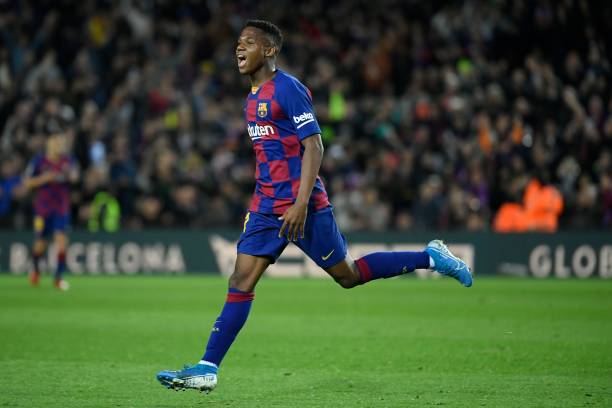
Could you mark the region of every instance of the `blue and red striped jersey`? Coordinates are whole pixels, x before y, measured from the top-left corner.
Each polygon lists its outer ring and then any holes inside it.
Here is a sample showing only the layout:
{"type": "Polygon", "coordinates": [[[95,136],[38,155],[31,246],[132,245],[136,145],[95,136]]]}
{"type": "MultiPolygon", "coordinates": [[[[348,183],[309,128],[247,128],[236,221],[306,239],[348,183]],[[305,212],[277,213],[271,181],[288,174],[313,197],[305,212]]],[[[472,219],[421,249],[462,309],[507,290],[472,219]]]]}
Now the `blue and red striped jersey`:
{"type": "Polygon", "coordinates": [[[70,155],[63,155],[56,161],[51,161],[44,155],[37,155],[30,163],[26,172],[26,177],[33,177],[38,176],[47,172],[53,172],[57,173],[57,180],[43,185],[36,190],[34,200],[34,209],[37,215],[45,217],[51,214],[66,215],[70,213],[70,199],[69,172],[75,168],[76,162],[74,158],[70,155]]]}
{"type": "MultiPolygon", "coordinates": [[[[314,111],[311,92],[294,77],[278,69],[274,77],[258,88],[252,90],[246,100],[245,112],[248,133],[252,141],[256,159],[256,186],[249,211],[270,214],[283,214],[296,200],[300,183],[302,159],[304,149],[300,141],[310,136],[321,133],[314,111]]],[[[309,202],[309,210],[314,211],[330,206],[328,195],[321,180],[318,175],[309,202]]]]}

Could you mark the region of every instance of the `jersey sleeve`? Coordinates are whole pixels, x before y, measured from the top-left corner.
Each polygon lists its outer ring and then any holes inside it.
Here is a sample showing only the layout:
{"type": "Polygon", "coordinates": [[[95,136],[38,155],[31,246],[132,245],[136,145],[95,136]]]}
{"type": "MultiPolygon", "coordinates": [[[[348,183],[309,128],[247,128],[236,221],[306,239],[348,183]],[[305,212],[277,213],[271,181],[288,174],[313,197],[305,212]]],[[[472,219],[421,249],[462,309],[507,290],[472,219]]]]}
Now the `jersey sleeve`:
{"type": "Polygon", "coordinates": [[[312,135],[321,133],[315,114],[310,92],[301,84],[292,82],[288,82],[284,91],[280,94],[279,101],[281,107],[289,119],[294,125],[297,136],[302,140],[312,135]]]}

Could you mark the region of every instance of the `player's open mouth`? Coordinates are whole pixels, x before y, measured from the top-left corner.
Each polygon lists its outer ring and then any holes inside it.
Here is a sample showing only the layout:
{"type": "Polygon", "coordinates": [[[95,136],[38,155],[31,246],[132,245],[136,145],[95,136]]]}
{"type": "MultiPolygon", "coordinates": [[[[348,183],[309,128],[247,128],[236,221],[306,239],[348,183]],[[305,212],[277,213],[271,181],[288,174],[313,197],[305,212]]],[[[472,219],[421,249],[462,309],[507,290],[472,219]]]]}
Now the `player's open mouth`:
{"type": "Polygon", "coordinates": [[[243,68],[246,64],[247,63],[247,59],[246,56],[239,54],[241,55],[237,55],[238,66],[239,68],[243,68]]]}

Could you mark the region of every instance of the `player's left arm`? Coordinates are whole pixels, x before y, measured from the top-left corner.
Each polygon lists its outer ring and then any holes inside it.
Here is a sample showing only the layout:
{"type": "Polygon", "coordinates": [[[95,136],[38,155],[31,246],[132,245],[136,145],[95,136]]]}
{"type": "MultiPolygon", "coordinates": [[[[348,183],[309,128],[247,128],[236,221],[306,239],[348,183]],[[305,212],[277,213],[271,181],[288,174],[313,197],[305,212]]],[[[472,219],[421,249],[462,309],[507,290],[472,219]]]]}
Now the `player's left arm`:
{"type": "Polygon", "coordinates": [[[304,153],[302,159],[300,185],[295,203],[285,211],[285,213],[279,219],[283,220],[283,224],[279,231],[279,237],[286,232],[288,239],[295,241],[299,237],[303,238],[309,200],[316,181],[321,164],[324,150],[320,134],[314,134],[304,139],[301,142],[304,147],[304,153]]]}
{"type": "Polygon", "coordinates": [[[312,101],[312,95],[306,87],[296,81],[287,81],[282,89],[279,89],[279,103],[287,116],[293,123],[297,135],[304,149],[302,157],[300,184],[295,203],[280,217],[283,223],[279,231],[279,237],[285,235],[289,239],[294,241],[304,237],[304,231],[310,197],[316,181],[323,155],[323,146],[320,135],[321,131],[316,118],[312,101]]]}
{"type": "Polygon", "coordinates": [[[80,179],[80,168],[78,164],[78,163],[74,157],[71,157],[69,162],[69,166],[67,174],[67,178],[69,183],[74,184],[78,183],[80,179]]]}
{"type": "Polygon", "coordinates": [[[69,157],[68,159],[62,168],[57,174],[55,180],[57,182],[72,184],[76,184],[80,178],[80,170],[78,165],[74,157],[69,157]]]}

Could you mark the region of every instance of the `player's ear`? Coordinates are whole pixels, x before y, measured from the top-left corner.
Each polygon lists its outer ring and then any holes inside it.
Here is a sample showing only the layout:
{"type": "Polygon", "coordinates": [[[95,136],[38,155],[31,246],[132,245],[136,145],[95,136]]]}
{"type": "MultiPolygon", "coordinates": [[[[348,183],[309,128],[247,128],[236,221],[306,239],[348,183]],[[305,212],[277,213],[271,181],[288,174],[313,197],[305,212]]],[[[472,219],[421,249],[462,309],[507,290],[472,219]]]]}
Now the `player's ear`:
{"type": "Polygon", "coordinates": [[[267,57],[271,57],[275,56],[276,52],[276,46],[272,45],[269,45],[264,51],[264,56],[267,57]]]}

